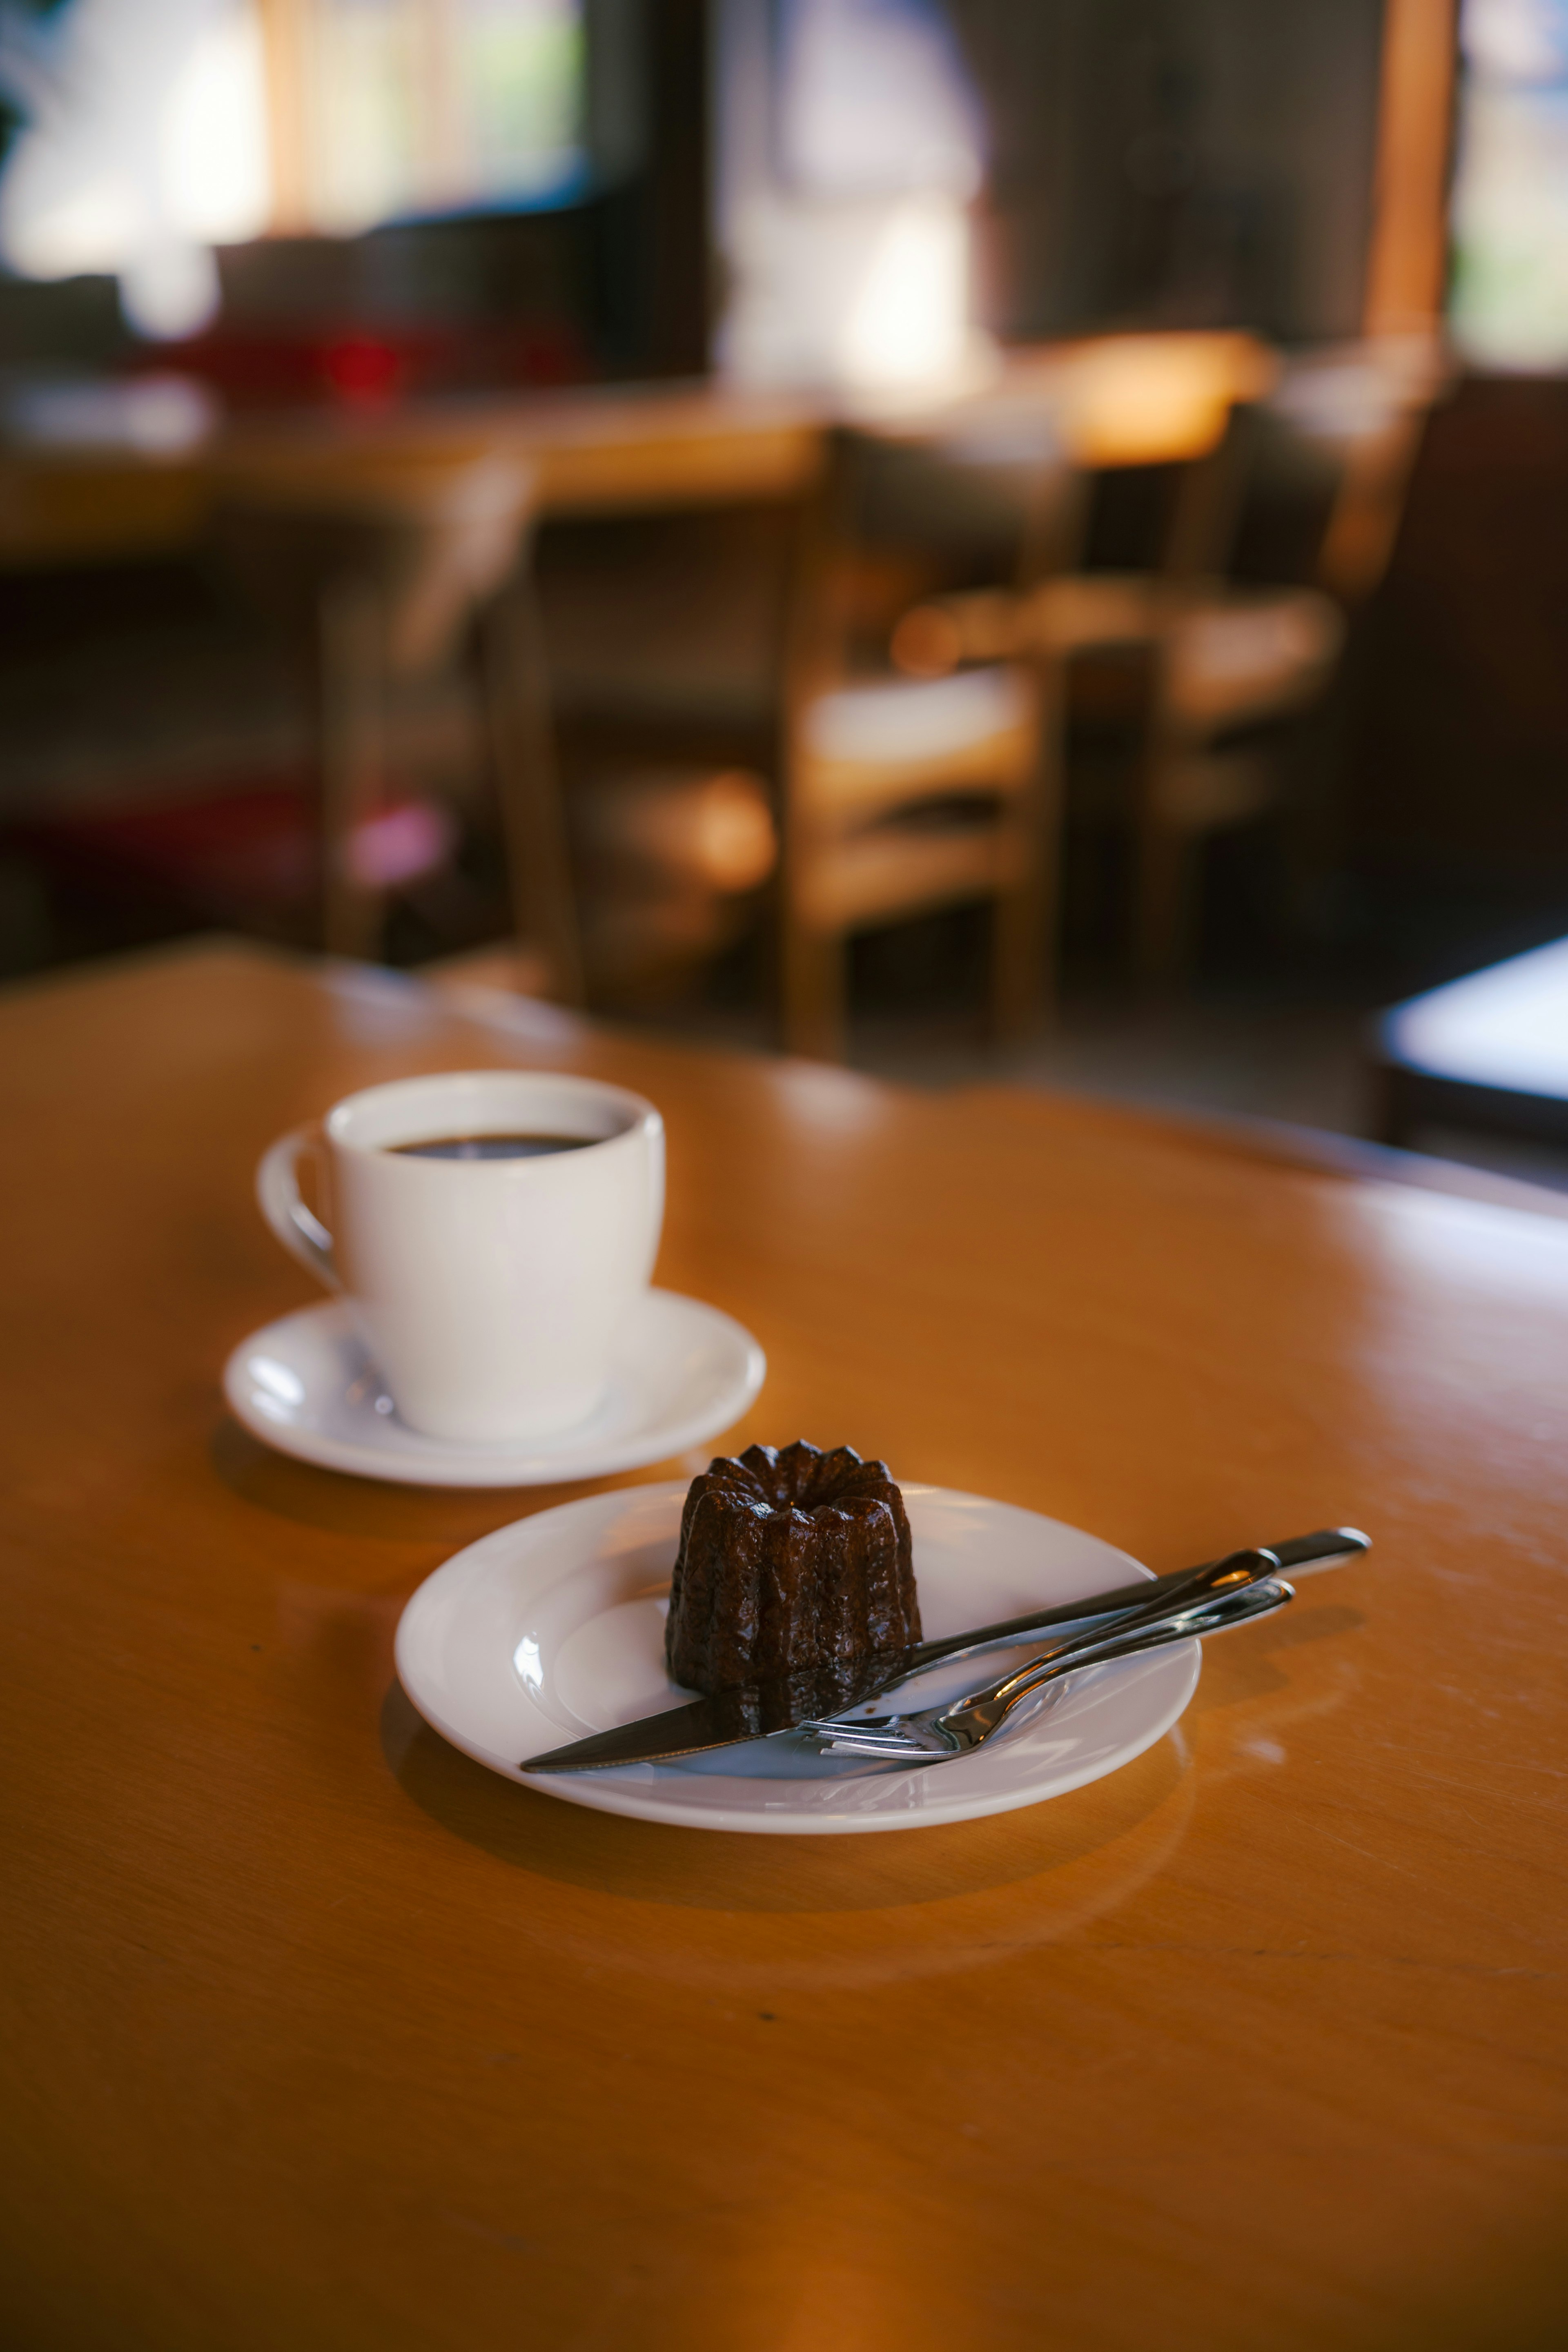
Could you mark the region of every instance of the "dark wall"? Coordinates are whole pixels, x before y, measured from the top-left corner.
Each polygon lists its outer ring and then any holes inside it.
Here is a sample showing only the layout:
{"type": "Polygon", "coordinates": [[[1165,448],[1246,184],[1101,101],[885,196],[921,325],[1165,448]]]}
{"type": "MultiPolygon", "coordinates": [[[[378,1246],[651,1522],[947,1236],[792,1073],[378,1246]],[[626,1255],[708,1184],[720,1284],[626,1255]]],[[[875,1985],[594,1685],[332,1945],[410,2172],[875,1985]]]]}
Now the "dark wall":
{"type": "Polygon", "coordinates": [[[27,281],[0,271],[0,367],[58,367],[90,370],[112,367],[125,357],[131,341],[121,313],[116,281],[98,275],[58,281],[27,281]]]}
{"type": "Polygon", "coordinates": [[[1372,184],[1383,0],[945,0],[985,103],[993,143],[986,215],[991,323],[1007,337],[1030,338],[1115,324],[1253,326],[1287,341],[1350,336],[1358,331],[1372,184]]]}
{"type": "Polygon", "coordinates": [[[1470,377],[1431,416],[1390,571],[1369,616],[1348,814],[1352,855],[1363,867],[1416,883],[1552,903],[1568,919],[1568,380],[1470,377]]]}
{"type": "Polygon", "coordinates": [[[595,271],[594,291],[599,341],[607,363],[619,372],[653,375],[697,374],[707,366],[711,322],[710,195],[710,0],[644,0],[636,49],[645,127],[638,166],[595,204],[591,227],[595,271]]]}

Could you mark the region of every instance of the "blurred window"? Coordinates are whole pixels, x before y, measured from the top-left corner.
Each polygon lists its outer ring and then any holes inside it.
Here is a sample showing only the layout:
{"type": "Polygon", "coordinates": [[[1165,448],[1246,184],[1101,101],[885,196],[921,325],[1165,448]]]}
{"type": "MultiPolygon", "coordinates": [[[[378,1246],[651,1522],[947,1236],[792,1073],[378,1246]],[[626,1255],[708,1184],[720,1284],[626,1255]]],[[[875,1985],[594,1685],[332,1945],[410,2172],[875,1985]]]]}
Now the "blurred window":
{"type": "Polygon", "coordinates": [[[585,48],[583,0],[294,0],[294,8],[270,11],[275,104],[296,111],[297,121],[279,128],[294,160],[290,207],[304,226],[348,234],[390,217],[568,198],[581,188],[585,173],[585,48]]]}
{"type": "Polygon", "coordinates": [[[262,48],[256,0],[0,0],[0,107],[12,125],[0,184],[0,259],[24,277],[47,280],[107,271],[120,276],[126,310],[136,326],[153,334],[190,332],[210,315],[217,298],[210,246],[256,235],[266,226],[270,204],[262,48]]]}
{"type": "Polygon", "coordinates": [[[33,279],[114,272],[130,320],[141,332],[174,338],[197,332],[216,314],[219,284],[210,248],[280,227],[350,234],[394,217],[566,200],[586,179],[586,0],[0,0],[0,263],[33,279]]]}
{"type": "Polygon", "coordinates": [[[865,390],[951,387],[985,366],[988,353],[971,320],[971,203],[982,182],[986,153],[984,113],[947,11],[934,0],[728,0],[720,12],[720,236],[728,267],[729,299],[718,342],[723,371],[752,382],[845,382],[865,390]]]}
{"type": "Polygon", "coordinates": [[[777,0],[776,142],[784,176],[810,194],[838,198],[944,188],[966,197],[974,194],[981,175],[984,135],[981,113],[950,25],[931,0],[777,0]]]}
{"type": "Polygon", "coordinates": [[[1568,0],[1465,0],[1461,34],[1466,71],[1453,217],[1455,262],[1450,320],[1457,341],[1470,358],[1487,366],[1549,370],[1568,364],[1568,0]]]}

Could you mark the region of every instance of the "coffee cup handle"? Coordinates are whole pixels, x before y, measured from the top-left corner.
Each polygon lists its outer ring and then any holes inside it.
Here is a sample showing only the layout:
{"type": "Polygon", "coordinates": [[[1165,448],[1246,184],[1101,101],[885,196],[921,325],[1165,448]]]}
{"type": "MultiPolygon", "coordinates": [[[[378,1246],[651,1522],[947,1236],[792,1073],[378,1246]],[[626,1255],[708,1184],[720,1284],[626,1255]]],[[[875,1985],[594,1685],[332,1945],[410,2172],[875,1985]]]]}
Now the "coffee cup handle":
{"type": "Polygon", "coordinates": [[[256,1181],[257,1198],[264,1217],[284,1247],[330,1290],[340,1290],[343,1285],[334,1262],[332,1236],[300,1197],[297,1177],[297,1163],[301,1151],[321,1140],[321,1122],[309,1122],[281,1138],[269,1148],[258,1164],[256,1181]]]}

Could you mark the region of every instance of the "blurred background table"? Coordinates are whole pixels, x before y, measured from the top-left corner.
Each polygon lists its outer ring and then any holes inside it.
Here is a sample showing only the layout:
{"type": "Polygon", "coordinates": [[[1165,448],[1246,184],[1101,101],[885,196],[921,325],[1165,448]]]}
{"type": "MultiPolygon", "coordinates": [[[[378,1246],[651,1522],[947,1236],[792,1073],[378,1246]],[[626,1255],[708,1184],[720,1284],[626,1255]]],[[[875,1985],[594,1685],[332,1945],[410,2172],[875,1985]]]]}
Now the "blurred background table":
{"type": "MultiPolygon", "coordinates": [[[[387,461],[499,454],[524,459],[536,468],[542,510],[559,514],[594,514],[791,496],[808,483],[842,398],[706,383],[582,387],[563,393],[425,400],[377,412],[321,410],[241,418],[224,427],[179,385],[155,380],[103,388],[89,403],[70,389],[16,409],[0,440],[0,565],[27,566],[174,554],[197,542],[207,508],[227,466],[309,457],[329,472],[336,457],[351,467],[369,450],[387,461]]],[[[1238,331],[1142,338],[1143,366],[1107,365],[1096,344],[1012,352],[994,377],[942,404],[961,408],[1001,400],[1039,402],[1059,417],[1065,442],[1090,464],[1167,463],[1199,454],[1217,440],[1231,404],[1266,390],[1275,366],[1263,341],[1238,331]]]]}
{"type": "Polygon", "coordinates": [[[213,492],[227,464],[312,457],[329,470],[338,454],[350,467],[366,451],[415,463],[427,453],[520,455],[538,467],[543,498],[555,510],[592,512],[789,493],[807,478],[822,421],[818,407],[789,397],[726,394],[719,388],[648,386],[430,404],[378,417],[324,412],[243,423],[228,431],[194,420],[188,438],[161,445],[145,434],[146,388],[131,385],[121,398],[100,401],[96,431],[55,434],[44,409],[11,434],[0,453],[0,562],[28,565],[175,553],[196,543],[213,492]]]}
{"type": "Polygon", "coordinates": [[[1384,1135],[1390,1143],[1405,1146],[1438,1130],[1447,1139],[1466,1130],[1521,1139],[1528,1145],[1559,1145],[1568,1138],[1568,940],[1558,940],[1426,992],[1385,1013],[1378,1026],[1378,1067],[1382,1089],[1384,1135]]]}
{"type": "MultiPolygon", "coordinates": [[[[0,782],[0,824],[60,935],[132,900],[154,936],[160,915],[404,962],[491,941],[508,916],[536,986],[571,1001],[625,1003],[689,981],[740,943],[783,967],[784,1029],[793,1047],[840,1052],[847,932],[1000,895],[997,1005],[1015,1030],[1032,1024],[1054,979],[1057,782],[984,839],[968,818],[994,771],[1015,803],[1035,771],[1059,766],[1047,728],[1005,726],[986,758],[924,761],[925,803],[959,786],[959,823],[897,829],[910,797],[907,743],[844,814],[807,787],[805,646],[836,644],[813,692],[880,665],[904,604],[942,583],[1063,571],[1084,553],[1090,479],[1136,475],[1149,508],[1131,543],[1151,566],[1072,633],[1075,652],[1109,633],[1120,651],[1113,733],[1134,740],[1168,618],[1155,589],[1194,591],[1226,568],[1238,506],[1237,418],[1279,381],[1279,358],[1253,334],[1211,331],[1088,338],[1010,352],[915,395],[771,392],[713,381],[234,415],[226,423],[191,379],[35,388],[0,402],[0,570],[46,645],[51,599],[77,627],[69,583],[93,567],[123,632],[98,663],[14,664],[13,756],[0,782]],[[856,562],[827,461],[853,419],[865,438],[921,436],[947,453],[893,550],[856,562]],[[1047,466],[1078,485],[1043,565],[1030,557],[1032,492],[1007,519],[975,484],[988,469],[1025,478],[1047,466]],[[827,614],[838,593],[805,550],[837,536],[855,625],[827,614]],[[810,819],[872,836],[807,855],[810,819]],[[172,594],[184,617],[163,631],[140,605],[172,594]],[[781,840],[787,847],[774,910],[761,900],[781,840]],[[501,836],[510,904],[489,885],[501,836]]],[[[1403,364],[1374,406],[1415,431],[1403,364]]],[[[1262,713],[1298,703],[1268,648],[1262,713]]],[[[942,733],[923,704],[894,735],[942,733]]]]}
{"type": "Polygon", "coordinates": [[[1545,2344],[1562,2306],[1563,1582],[1568,1222],[1303,1168],[1156,1119],[984,1089],[923,1098],[830,1069],[632,1040],[548,1009],[482,996],[458,1009],[414,980],[202,946],[16,991],[0,1003],[10,1108],[0,1154],[14,1255],[5,1361],[5,2068],[7,2329],[16,2345],[456,2347],[493,2340],[803,2352],[834,2333],[861,2347],[1190,2346],[1194,2352],[1545,2344]],[[391,1637],[405,1597],[452,1549],[564,1493],[463,1494],[361,1485],[267,1453],[225,1418],[216,1376],[227,1349],[303,1292],[251,1204],[252,1163],[272,1135],[355,1086],[415,1068],[521,1063],[584,1069],[646,1089],[668,1120],[672,1194],[659,1279],[738,1314],[770,1353],[761,1404],[726,1440],[849,1439],[903,1475],[987,1493],[1087,1526],[1161,1568],[1335,1519],[1364,1524],[1378,1546],[1366,1570],[1309,1583],[1286,1618],[1215,1644],[1184,1722],[1123,1773],[1051,1804],[963,1827],[856,1841],[729,1840],[593,1815],[490,1778],[419,1725],[391,1678],[391,1637]]]}

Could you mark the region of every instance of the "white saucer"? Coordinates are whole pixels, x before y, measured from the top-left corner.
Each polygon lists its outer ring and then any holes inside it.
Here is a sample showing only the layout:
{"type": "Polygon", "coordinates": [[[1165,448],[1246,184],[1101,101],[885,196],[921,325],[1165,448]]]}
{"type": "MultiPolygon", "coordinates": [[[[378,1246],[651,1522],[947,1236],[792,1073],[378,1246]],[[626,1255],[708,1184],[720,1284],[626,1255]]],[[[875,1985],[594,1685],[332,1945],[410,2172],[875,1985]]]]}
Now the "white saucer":
{"type": "MultiPolygon", "coordinates": [[[[793,1741],[764,1741],[674,1764],[531,1778],[521,1759],[685,1699],[662,1665],[663,1614],[686,1485],[663,1483],[587,1497],[503,1528],[458,1553],[430,1576],[408,1601],[396,1633],[396,1671],[414,1706],[439,1733],[482,1764],[554,1797],[601,1810],[694,1827],[779,1833],[871,1832],[962,1821],[1030,1804],[1104,1776],[1152,1745],[1183,1713],[1199,1677],[1197,1641],[1086,1670],[1053,1688],[1049,1704],[973,1755],[918,1769],[813,1754],[793,1741]]],[[[1123,1553],[1079,1530],[1013,1506],[942,1488],[905,1485],[924,1631],[931,1637],[1127,1583],[1144,1571],[1123,1553]]],[[[981,1680],[972,1660],[932,1670],[918,1685],[926,1703],[981,1680]]],[[[1027,1648],[987,1654],[986,1674],[1031,1654],[1027,1648]]]]}
{"type": "Polygon", "coordinates": [[[495,1487],[552,1484],[604,1475],[668,1459],[734,1423],[755,1398],[766,1372],[764,1352],[748,1331],[712,1306],[655,1288],[646,1294],[622,1336],[605,1399],[591,1419],[556,1435],[515,1445],[459,1444],[418,1434],[400,1421],[341,1300],[327,1300],[267,1326],[235,1349],[224,1370],[224,1393],[237,1418],[264,1443],[300,1458],[352,1474],[420,1485],[495,1487]]]}

